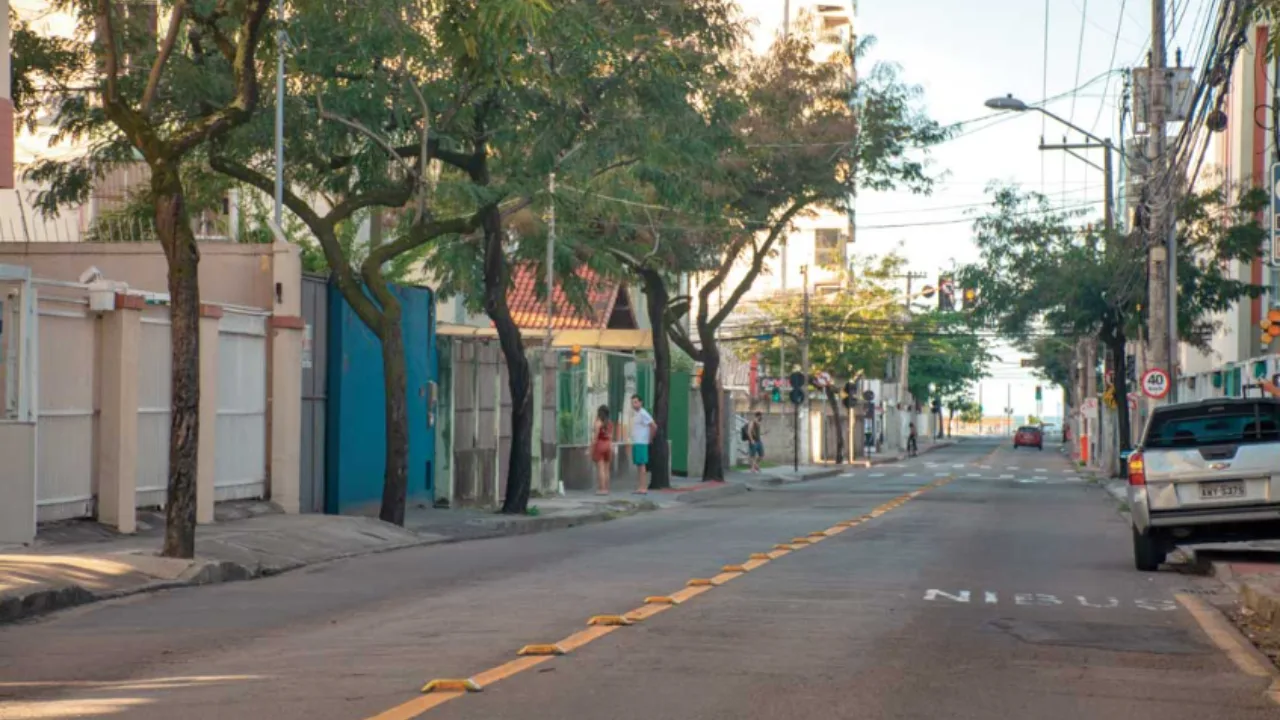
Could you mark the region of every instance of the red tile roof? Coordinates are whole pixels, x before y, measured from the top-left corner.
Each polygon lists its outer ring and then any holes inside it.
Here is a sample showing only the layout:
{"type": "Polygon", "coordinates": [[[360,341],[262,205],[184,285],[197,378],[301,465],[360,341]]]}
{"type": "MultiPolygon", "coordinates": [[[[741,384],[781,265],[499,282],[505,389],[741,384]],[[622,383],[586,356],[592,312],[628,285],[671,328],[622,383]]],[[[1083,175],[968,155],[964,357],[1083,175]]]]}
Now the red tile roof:
{"type": "MultiPolygon", "coordinates": [[[[577,308],[566,297],[561,286],[557,283],[553,296],[553,309],[552,328],[557,329],[606,329],[619,294],[620,281],[600,278],[593,271],[584,268],[578,271],[578,275],[587,285],[587,307],[577,308]]],[[[545,298],[539,297],[537,290],[538,279],[532,266],[525,265],[513,268],[513,286],[508,292],[508,304],[515,323],[523,329],[545,329],[547,325],[545,298]]]]}

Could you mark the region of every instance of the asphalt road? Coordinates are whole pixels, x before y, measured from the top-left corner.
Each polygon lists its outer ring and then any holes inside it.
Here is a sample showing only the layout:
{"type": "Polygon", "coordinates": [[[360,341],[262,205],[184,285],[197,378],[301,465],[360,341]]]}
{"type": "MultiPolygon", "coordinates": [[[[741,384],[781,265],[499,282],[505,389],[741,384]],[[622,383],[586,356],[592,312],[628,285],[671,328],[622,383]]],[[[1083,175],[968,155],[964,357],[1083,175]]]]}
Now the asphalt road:
{"type": "Polygon", "coordinates": [[[1081,481],[1053,447],[1040,452],[972,441],[907,462],[562,532],[416,549],[350,560],[260,581],[165,592],[77,609],[31,623],[0,628],[0,718],[268,718],[272,720],[455,719],[850,718],[971,718],[1225,720],[1280,717],[1264,693],[1271,679],[1243,673],[1188,611],[1185,598],[1214,590],[1213,581],[1170,572],[1142,574],[1132,570],[1127,527],[1104,492],[1081,481]],[[873,512],[878,516],[741,573],[720,574],[721,583],[676,605],[643,605],[646,596],[692,595],[688,580],[718,576],[723,566],[873,512]],[[588,617],[642,608],[657,613],[634,624],[583,638],[588,617]],[[484,682],[483,692],[417,693],[430,678],[471,678],[484,682]],[[566,640],[571,653],[509,665],[522,645],[566,640]]]}

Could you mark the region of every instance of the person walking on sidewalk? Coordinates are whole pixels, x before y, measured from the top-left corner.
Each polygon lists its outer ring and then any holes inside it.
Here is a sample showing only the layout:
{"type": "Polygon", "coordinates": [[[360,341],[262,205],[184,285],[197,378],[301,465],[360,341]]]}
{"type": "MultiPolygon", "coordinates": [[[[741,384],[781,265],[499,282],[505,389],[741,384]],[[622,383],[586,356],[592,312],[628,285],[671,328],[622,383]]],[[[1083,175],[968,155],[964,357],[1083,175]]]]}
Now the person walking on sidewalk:
{"type": "Polygon", "coordinates": [[[648,486],[647,467],[649,463],[649,452],[652,439],[657,430],[656,423],[650,414],[644,409],[642,400],[638,394],[631,397],[632,406],[635,411],[631,426],[632,458],[637,470],[637,489],[634,494],[647,494],[648,486]]]}
{"type": "Polygon", "coordinates": [[[591,457],[596,467],[597,495],[608,495],[610,491],[611,465],[613,454],[613,424],[610,419],[610,411],[607,405],[602,405],[598,408],[593,430],[594,439],[591,449],[591,457]]]}
{"type": "Polygon", "coordinates": [[[907,443],[908,457],[916,457],[918,450],[918,441],[916,427],[913,421],[912,423],[909,423],[909,433],[907,443]]]}
{"type": "Polygon", "coordinates": [[[746,431],[751,469],[755,473],[759,473],[764,451],[764,447],[762,439],[762,419],[763,415],[761,411],[757,411],[747,426],[746,431]]]}

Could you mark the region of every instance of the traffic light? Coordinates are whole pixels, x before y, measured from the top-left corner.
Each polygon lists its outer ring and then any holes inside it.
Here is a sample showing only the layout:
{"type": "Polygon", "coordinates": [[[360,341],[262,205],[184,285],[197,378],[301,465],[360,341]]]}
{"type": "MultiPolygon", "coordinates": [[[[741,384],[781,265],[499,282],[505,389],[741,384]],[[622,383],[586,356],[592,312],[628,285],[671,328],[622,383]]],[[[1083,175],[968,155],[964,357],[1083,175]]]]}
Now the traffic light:
{"type": "Polygon", "coordinates": [[[1038,384],[1035,388],[1035,401],[1042,401],[1042,388],[1038,384]]]}
{"type": "Polygon", "coordinates": [[[570,365],[579,365],[581,362],[581,347],[575,344],[571,349],[569,360],[570,365]]]}
{"type": "Polygon", "coordinates": [[[955,293],[954,278],[949,275],[939,276],[938,285],[938,311],[947,312],[955,311],[955,293]]]}
{"type": "Polygon", "coordinates": [[[773,386],[771,393],[771,401],[779,404],[782,400],[781,389],[777,386],[773,386]]]}
{"type": "Polygon", "coordinates": [[[971,310],[976,306],[978,295],[977,290],[973,288],[964,288],[963,293],[963,309],[967,310],[971,310]]]}
{"type": "Polygon", "coordinates": [[[804,401],[805,395],[804,387],[805,381],[805,377],[803,373],[799,372],[793,372],[789,378],[791,388],[790,395],[790,399],[793,404],[799,405],[804,401]]]}
{"type": "Polygon", "coordinates": [[[1268,311],[1267,316],[1259,323],[1262,329],[1261,338],[1261,344],[1264,346],[1268,345],[1278,336],[1280,336],[1280,308],[1273,308],[1268,311]]]}
{"type": "Polygon", "coordinates": [[[856,407],[857,403],[856,393],[857,389],[857,385],[853,382],[849,381],[844,386],[845,397],[843,399],[843,405],[847,408],[851,409],[856,407]]]}

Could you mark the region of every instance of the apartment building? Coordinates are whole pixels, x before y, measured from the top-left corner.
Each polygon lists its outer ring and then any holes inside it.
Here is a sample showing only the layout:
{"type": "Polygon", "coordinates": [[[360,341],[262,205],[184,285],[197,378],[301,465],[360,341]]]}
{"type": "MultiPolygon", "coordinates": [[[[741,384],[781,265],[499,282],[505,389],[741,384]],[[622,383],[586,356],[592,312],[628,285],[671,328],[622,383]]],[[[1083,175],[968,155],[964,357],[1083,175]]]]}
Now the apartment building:
{"type": "MultiPolygon", "coordinates": [[[[778,244],[775,256],[770,258],[744,298],[739,312],[750,317],[754,302],[782,293],[801,292],[807,287],[811,292],[819,293],[840,287],[849,261],[853,237],[853,224],[845,212],[820,207],[812,216],[798,218],[791,231],[778,244]]],[[[764,52],[779,34],[799,29],[802,23],[811,23],[810,29],[816,28],[818,40],[814,50],[815,59],[828,60],[834,55],[847,55],[856,38],[854,24],[856,3],[852,1],[790,0],[784,3],[768,0],[751,0],[742,4],[743,10],[754,19],[752,46],[756,52],[764,52]]],[[[725,284],[724,296],[741,281],[749,266],[745,259],[734,268],[725,284]]],[[[855,79],[853,66],[850,62],[850,82],[855,79]]],[[[712,303],[718,305],[723,297],[712,297],[712,303]]],[[[694,278],[692,282],[695,291],[700,279],[694,278]]]]}

